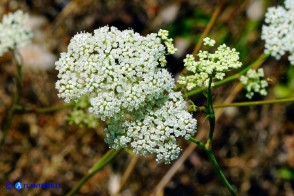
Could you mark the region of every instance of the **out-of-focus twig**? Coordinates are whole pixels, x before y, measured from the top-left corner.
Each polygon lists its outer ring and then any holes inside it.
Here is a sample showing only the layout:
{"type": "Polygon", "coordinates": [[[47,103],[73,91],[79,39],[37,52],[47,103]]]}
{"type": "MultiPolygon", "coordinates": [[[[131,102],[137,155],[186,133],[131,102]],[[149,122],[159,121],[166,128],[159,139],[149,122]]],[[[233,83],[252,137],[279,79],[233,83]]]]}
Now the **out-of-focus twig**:
{"type": "Polygon", "coordinates": [[[128,180],[131,174],[135,167],[139,157],[135,155],[136,156],[132,156],[131,159],[131,160],[125,172],[124,173],[120,182],[120,185],[118,189],[116,194],[117,194],[121,191],[125,184],[128,180]]]}
{"type": "Polygon", "coordinates": [[[209,22],[206,26],[199,39],[193,51],[193,56],[196,56],[200,49],[203,43],[203,40],[208,34],[211,30],[215,23],[217,19],[220,14],[223,7],[223,0],[219,0],[215,9],[209,22]]]}

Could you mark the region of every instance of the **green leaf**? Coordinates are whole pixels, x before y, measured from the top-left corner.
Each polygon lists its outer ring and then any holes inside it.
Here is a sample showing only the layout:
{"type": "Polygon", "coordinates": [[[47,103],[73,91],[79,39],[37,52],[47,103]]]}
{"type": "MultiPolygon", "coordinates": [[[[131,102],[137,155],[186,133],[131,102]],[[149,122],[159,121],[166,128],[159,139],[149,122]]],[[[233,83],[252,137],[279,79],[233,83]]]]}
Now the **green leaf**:
{"type": "Polygon", "coordinates": [[[291,169],[284,167],[282,168],[281,168],[277,170],[279,177],[284,179],[294,181],[294,171],[291,169]]]}
{"type": "Polygon", "coordinates": [[[281,84],[277,84],[274,89],[274,93],[277,98],[285,98],[289,96],[291,92],[291,89],[290,88],[286,86],[281,84]]]}

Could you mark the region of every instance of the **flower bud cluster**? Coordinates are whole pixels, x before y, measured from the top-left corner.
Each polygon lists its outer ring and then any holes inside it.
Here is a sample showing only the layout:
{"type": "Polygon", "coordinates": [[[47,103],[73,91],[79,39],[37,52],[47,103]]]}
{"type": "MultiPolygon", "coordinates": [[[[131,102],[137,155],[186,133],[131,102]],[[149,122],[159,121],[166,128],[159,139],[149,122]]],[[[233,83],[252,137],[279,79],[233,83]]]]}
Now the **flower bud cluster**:
{"type": "Polygon", "coordinates": [[[180,97],[181,93],[175,93],[173,89],[175,85],[174,80],[166,69],[160,68],[165,66],[166,62],[165,56],[176,51],[172,45],[171,40],[167,38],[167,32],[162,30],[157,34],[150,34],[144,37],[131,30],[118,31],[118,28],[105,26],[95,30],[94,34],[86,33],[80,33],[74,36],[71,40],[66,53],[61,53],[61,57],[56,63],[56,68],[59,72],[56,87],[59,92],[58,96],[67,102],[72,101],[79,101],[80,97],[87,96],[90,103],[89,112],[95,115],[102,120],[109,120],[110,124],[106,129],[106,141],[111,147],[116,149],[130,146],[134,148],[134,152],[145,155],[150,154],[157,154],[157,161],[164,161],[167,163],[174,159],[178,156],[180,149],[176,143],[176,137],[183,136],[187,138],[196,132],[196,121],[189,113],[185,111],[185,101],[180,97]],[[131,115],[131,120],[126,120],[125,115],[131,115]],[[172,118],[174,122],[170,122],[172,118]]]}
{"type": "Polygon", "coordinates": [[[273,7],[269,7],[265,15],[265,23],[262,28],[261,39],[265,41],[265,53],[269,53],[278,60],[287,52],[290,54],[288,58],[291,64],[294,65],[294,0],[284,0],[285,7],[281,6],[273,7]]]}
{"type": "Polygon", "coordinates": [[[268,82],[262,78],[264,78],[264,72],[262,68],[259,68],[257,71],[252,69],[249,70],[246,74],[246,76],[242,75],[240,78],[240,82],[245,86],[245,88],[247,91],[246,97],[250,99],[253,97],[254,93],[258,93],[261,95],[266,96],[267,94],[267,92],[265,88],[268,86],[268,82]]]}
{"type": "Polygon", "coordinates": [[[24,46],[30,42],[32,38],[32,32],[27,26],[26,28],[26,23],[28,19],[28,15],[23,13],[20,9],[14,13],[8,13],[10,14],[4,16],[2,20],[2,23],[0,23],[0,56],[4,54],[6,52],[10,50],[17,49],[15,48],[20,47],[24,46]]]}
{"type": "MultiPolygon", "coordinates": [[[[225,77],[225,73],[233,69],[236,69],[242,66],[242,64],[239,60],[239,54],[234,48],[232,49],[223,44],[224,45],[219,46],[215,52],[216,53],[210,53],[207,51],[199,51],[198,55],[199,59],[196,63],[194,56],[189,54],[188,54],[184,60],[184,65],[187,70],[193,73],[192,75],[184,76],[180,77],[178,81],[180,85],[181,84],[186,85],[187,90],[190,90],[195,87],[208,86],[209,78],[212,77],[215,79],[221,80],[225,77]]],[[[215,40],[208,38],[203,39],[204,44],[211,47],[215,45],[215,40]]]]}
{"type": "Polygon", "coordinates": [[[86,96],[82,96],[78,102],[76,103],[74,108],[69,114],[67,118],[68,121],[70,125],[77,125],[81,127],[83,127],[85,126],[89,128],[96,128],[99,124],[99,119],[93,113],[89,113],[88,109],[90,105],[88,98],[86,96]]]}

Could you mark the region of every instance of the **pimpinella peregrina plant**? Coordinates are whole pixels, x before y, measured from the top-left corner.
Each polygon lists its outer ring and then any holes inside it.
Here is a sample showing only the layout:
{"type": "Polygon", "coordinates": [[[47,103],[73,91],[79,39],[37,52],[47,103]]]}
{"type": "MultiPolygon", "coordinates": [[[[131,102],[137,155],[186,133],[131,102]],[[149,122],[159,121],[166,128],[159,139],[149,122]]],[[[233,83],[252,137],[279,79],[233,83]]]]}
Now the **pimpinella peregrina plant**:
{"type": "Polygon", "coordinates": [[[78,102],[82,95],[87,97],[90,103],[89,111],[102,120],[106,120],[111,124],[105,129],[106,137],[105,141],[113,148],[117,149],[131,146],[136,154],[156,154],[158,162],[163,161],[167,163],[178,157],[180,150],[176,143],[176,138],[180,136],[187,138],[195,133],[196,129],[196,121],[189,113],[185,111],[185,102],[181,97],[181,93],[175,93],[173,89],[175,85],[172,77],[164,67],[166,63],[165,55],[173,53],[177,51],[172,44],[172,39],[167,38],[168,32],[161,29],[158,34],[153,33],[143,37],[131,30],[120,31],[114,27],[109,27],[105,26],[95,30],[94,34],[86,33],[80,33],[74,36],[71,40],[66,53],[61,53],[61,57],[56,63],[56,68],[59,72],[56,87],[59,92],[58,96],[68,102],[72,100],[78,102]],[[131,115],[129,121],[124,117],[127,115],[131,115]],[[174,122],[170,123],[173,118],[174,122]]]}

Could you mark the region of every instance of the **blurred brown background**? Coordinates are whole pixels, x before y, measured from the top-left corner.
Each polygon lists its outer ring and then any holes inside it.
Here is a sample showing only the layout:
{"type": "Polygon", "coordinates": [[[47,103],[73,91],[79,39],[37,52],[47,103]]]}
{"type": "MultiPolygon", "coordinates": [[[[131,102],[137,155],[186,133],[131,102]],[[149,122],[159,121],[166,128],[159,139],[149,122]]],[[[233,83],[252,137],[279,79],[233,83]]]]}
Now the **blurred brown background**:
{"type": "MultiPolygon", "coordinates": [[[[81,31],[91,32],[95,29],[105,25],[115,26],[122,30],[131,28],[144,35],[153,32],[157,32],[160,28],[169,30],[179,51],[175,55],[168,58],[168,68],[176,77],[183,67],[182,60],[187,53],[191,53],[217,5],[217,1],[195,0],[82,0],[0,0],[0,19],[5,14],[21,9],[30,15],[29,25],[33,28],[34,36],[32,44],[20,50],[24,60],[23,75],[23,90],[20,104],[35,108],[42,108],[64,103],[58,97],[55,88],[57,73],[54,69],[54,62],[58,59],[59,53],[65,51],[72,36],[81,31]]],[[[94,129],[68,124],[67,119],[70,108],[43,114],[33,112],[17,114],[14,119],[5,142],[0,151],[0,195],[65,195],[104,153],[108,150],[108,146],[104,143],[103,124],[94,129]],[[40,189],[6,190],[5,183],[19,181],[26,183],[61,183],[61,189],[40,189]]],[[[213,145],[215,154],[228,179],[241,195],[293,195],[294,173],[294,104],[284,104],[225,109],[217,124],[213,145]]],[[[224,43],[239,50],[242,63],[247,66],[263,53],[263,43],[259,37],[266,7],[283,3],[282,1],[248,0],[239,0],[233,1],[225,0],[221,12],[209,35],[220,44],[224,43]]],[[[168,182],[160,194],[169,195],[229,195],[203,150],[196,148],[181,165],[173,177],[168,182]]],[[[120,195],[149,195],[153,193],[158,184],[173,165],[156,164],[154,157],[140,157],[126,183],[121,189],[120,195]]],[[[112,195],[119,186],[121,178],[133,158],[124,151],[114,162],[95,175],[80,191],[79,195],[112,195]]],[[[265,74],[270,81],[269,94],[266,98],[255,96],[254,100],[282,98],[285,94],[281,89],[293,91],[293,68],[290,67],[286,57],[278,61],[270,57],[264,64],[265,74]]],[[[14,91],[14,77],[16,70],[10,54],[6,53],[0,60],[0,122],[2,123],[11,104],[14,91]]],[[[215,90],[215,103],[219,104],[232,93],[236,83],[233,82],[215,90]]],[[[197,134],[204,134],[208,123],[203,114],[195,113],[199,126],[197,134]]],[[[234,102],[247,101],[244,90],[236,95],[234,102]]],[[[204,97],[200,95],[190,98],[198,105],[203,105],[204,97]]],[[[184,152],[190,142],[180,140],[184,152]]]]}

